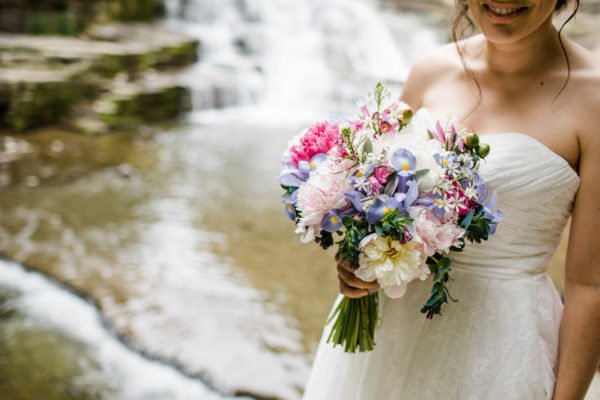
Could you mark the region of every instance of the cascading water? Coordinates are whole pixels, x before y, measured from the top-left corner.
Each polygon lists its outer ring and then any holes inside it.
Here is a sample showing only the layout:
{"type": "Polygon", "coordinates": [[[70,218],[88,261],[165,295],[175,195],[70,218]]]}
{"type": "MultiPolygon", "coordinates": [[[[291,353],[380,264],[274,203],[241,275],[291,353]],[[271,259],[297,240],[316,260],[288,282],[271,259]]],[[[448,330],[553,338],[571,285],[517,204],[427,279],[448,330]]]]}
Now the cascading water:
{"type": "Polygon", "coordinates": [[[202,44],[202,60],[187,75],[185,81],[194,88],[194,107],[196,111],[227,106],[253,106],[250,113],[262,119],[276,115],[296,120],[309,119],[324,113],[350,112],[355,100],[373,87],[376,81],[384,81],[393,90],[398,91],[411,63],[420,55],[438,45],[440,40],[433,30],[424,28],[422,19],[412,14],[406,15],[381,11],[376,0],[225,0],[221,1],[195,0],[169,0],[167,25],[197,37],[202,44]]]}
{"type": "MultiPolygon", "coordinates": [[[[101,327],[77,298],[64,297],[55,307],[88,316],[86,329],[73,336],[93,349],[114,349],[108,356],[99,355],[99,362],[138,366],[140,373],[133,372],[132,385],[127,387],[129,371],[121,371],[128,398],[189,398],[195,393],[213,393],[217,399],[238,393],[257,398],[299,399],[309,370],[311,355],[336,289],[329,255],[300,245],[281,213],[276,179],[281,151],[288,139],[307,123],[352,111],[357,98],[366,94],[380,79],[397,92],[411,64],[418,55],[437,45],[438,38],[420,16],[381,11],[373,0],[167,0],[168,15],[163,24],[198,38],[201,43],[201,59],[181,78],[193,91],[193,110],[184,124],[151,138],[123,138],[115,141],[127,168],[90,174],[83,180],[29,190],[13,189],[1,193],[0,252],[45,271],[95,298],[110,325],[149,354],[173,363],[192,376],[202,378],[207,385],[173,377],[174,371],[131,356],[108,335],[100,335],[101,327]],[[138,384],[147,372],[155,383],[165,382],[164,386],[138,384]],[[96,337],[102,343],[93,346],[96,337]]],[[[34,295],[40,277],[32,278],[14,267],[0,264],[0,283],[21,289],[25,300],[34,295]]],[[[50,323],[66,332],[78,330],[79,325],[50,323]]],[[[39,317],[41,306],[37,303],[26,309],[39,317]]],[[[98,151],[117,151],[113,147],[102,148],[98,151]]]]}

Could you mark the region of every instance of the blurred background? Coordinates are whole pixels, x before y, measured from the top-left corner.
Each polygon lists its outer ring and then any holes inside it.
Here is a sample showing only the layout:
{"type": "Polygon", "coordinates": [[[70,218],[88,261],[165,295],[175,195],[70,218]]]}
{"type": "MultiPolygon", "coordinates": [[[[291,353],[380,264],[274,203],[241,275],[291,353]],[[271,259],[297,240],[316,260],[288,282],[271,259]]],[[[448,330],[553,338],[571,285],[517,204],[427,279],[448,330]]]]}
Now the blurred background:
{"type": "MultiPolygon", "coordinates": [[[[280,155],[289,139],[308,123],[353,112],[354,104],[380,80],[399,94],[410,65],[420,55],[448,41],[452,9],[450,0],[0,0],[0,317],[0,399],[299,399],[323,325],[338,288],[331,254],[311,246],[301,246],[281,208],[277,179],[280,155]]],[[[585,0],[581,14],[568,26],[567,34],[591,50],[600,50],[600,1],[585,0]]],[[[552,263],[553,278],[560,289],[565,242],[552,263]]]]}

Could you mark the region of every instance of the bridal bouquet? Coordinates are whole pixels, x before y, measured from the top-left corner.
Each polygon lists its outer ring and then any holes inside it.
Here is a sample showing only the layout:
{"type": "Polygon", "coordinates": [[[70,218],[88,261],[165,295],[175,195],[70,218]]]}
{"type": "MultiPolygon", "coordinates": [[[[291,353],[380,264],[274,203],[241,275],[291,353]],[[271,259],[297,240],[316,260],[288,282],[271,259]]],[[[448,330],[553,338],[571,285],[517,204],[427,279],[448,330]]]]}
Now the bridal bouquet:
{"type": "MultiPolygon", "coordinates": [[[[400,99],[394,101],[388,91],[379,82],[360,107],[358,115],[342,123],[321,122],[303,131],[291,141],[283,156],[279,181],[284,190],[283,205],[288,217],[294,222],[303,242],[315,241],[325,249],[337,244],[338,254],[355,267],[355,275],[365,281],[377,281],[386,295],[395,299],[403,296],[410,281],[432,279],[432,291],[421,310],[429,320],[441,312],[442,305],[452,298],[446,285],[450,278],[451,266],[450,251],[461,251],[468,241],[479,242],[494,233],[501,212],[494,209],[496,193],[489,195],[486,183],[478,174],[479,163],[490,151],[489,146],[480,142],[475,133],[455,129],[451,124],[445,129],[439,122],[432,126],[400,99]]],[[[378,317],[378,292],[358,299],[342,298],[328,321],[334,321],[328,341],[342,345],[349,352],[373,350],[375,329],[378,317]]]]}

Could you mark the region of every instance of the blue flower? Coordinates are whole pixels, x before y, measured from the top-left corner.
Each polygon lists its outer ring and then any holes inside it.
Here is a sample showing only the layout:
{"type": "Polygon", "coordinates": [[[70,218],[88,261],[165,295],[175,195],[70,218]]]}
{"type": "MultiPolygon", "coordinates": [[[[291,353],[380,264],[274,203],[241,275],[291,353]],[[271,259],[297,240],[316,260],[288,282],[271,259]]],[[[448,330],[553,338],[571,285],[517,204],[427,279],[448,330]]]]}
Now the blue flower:
{"type": "Polygon", "coordinates": [[[352,192],[347,192],[344,194],[347,199],[351,201],[352,205],[356,211],[361,212],[365,211],[364,210],[362,202],[360,200],[366,197],[367,196],[363,193],[358,191],[350,191],[352,192]]]}
{"type": "Polygon", "coordinates": [[[496,229],[496,224],[503,219],[502,215],[503,213],[501,209],[495,209],[497,200],[497,193],[498,192],[494,191],[491,196],[487,203],[483,205],[484,209],[484,217],[488,219],[492,222],[489,226],[490,228],[490,234],[494,234],[496,229]]]}
{"type": "Polygon", "coordinates": [[[288,187],[300,187],[303,183],[307,181],[309,174],[308,172],[304,172],[298,169],[294,168],[288,168],[281,171],[278,177],[278,180],[281,185],[288,187]]]}
{"type": "Polygon", "coordinates": [[[395,197],[382,196],[377,198],[369,208],[366,214],[366,218],[369,223],[373,225],[378,224],[381,219],[393,211],[400,208],[400,203],[395,197]]]}
{"type": "Polygon", "coordinates": [[[445,210],[447,203],[446,199],[442,196],[436,194],[434,195],[426,195],[419,197],[416,201],[416,203],[423,206],[429,210],[438,218],[444,218],[445,210]]]}
{"type": "Polygon", "coordinates": [[[451,169],[454,164],[455,164],[457,160],[457,156],[455,153],[449,152],[450,153],[446,153],[443,157],[441,154],[437,153],[433,156],[438,165],[439,165],[443,168],[449,168],[451,169]]]}
{"type": "Polygon", "coordinates": [[[341,216],[338,211],[332,210],[322,219],[320,223],[323,230],[327,231],[332,233],[338,231],[342,228],[342,220],[341,216]]]}
{"type": "Polygon", "coordinates": [[[320,153],[312,157],[311,162],[304,161],[300,161],[297,168],[289,166],[281,171],[278,178],[280,184],[287,187],[299,187],[308,180],[311,171],[313,171],[320,164],[328,158],[325,154],[320,153]]]}
{"type": "Polygon", "coordinates": [[[414,172],[416,165],[416,158],[408,149],[402,148],[398,148],[392,154],[390,162],[393,168],[397,171],[399,175],[406,174],[410,172],[414,172]]]}
{"type": "Polygon", "coordinates": [[[288,195],[285,195],[281,198],[283,198],[283,207],[286,214],[290,220],[295,221],[297,216],[297,214],[294,205],[296,204],[298,196],[298,190],[295,190],[294,192],[288,195]]]}
{"type": "Polygon", "coordinates": [[[322,153],[318,153],[311,158],[310,162],[304,161],[300,161],[298,164],[298,169],[303,172],[308,173],[312,171],[318,167],[318,165],[327,160],[327,155],[322,153]]]}
{"type": "Polygon", "coordinates": [[[481,203],[486,200],[486,199],[488,195],[488,187],[484,180],[482,179],[480,175],[476,173],[473,177],[473,184],[477,192],[477,198],[479,203],[481,203]]]}

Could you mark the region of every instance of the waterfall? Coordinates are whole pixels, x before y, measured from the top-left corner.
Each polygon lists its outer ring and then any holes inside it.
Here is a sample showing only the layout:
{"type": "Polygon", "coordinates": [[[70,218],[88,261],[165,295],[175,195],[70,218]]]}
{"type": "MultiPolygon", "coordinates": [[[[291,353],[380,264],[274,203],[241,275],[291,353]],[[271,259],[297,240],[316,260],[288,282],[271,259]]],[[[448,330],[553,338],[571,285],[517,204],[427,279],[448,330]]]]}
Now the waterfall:
{"type": "Polygon", "coordinates": [[[255,114],[288,116],[301,111],[329,112],[348,111],[355,101],[372,88],[377,81],[383,81],[398,93],[411,64],[418,56],[439,44],[440,38],[423,23],[422,17],[414,14],[398,14],[380,9],[378,0],[168,0],[167,5],[167,25],[198,38],[202,45],[200,62],[186,75],[185,82],[193,88],[195,110],[218,109],[253,105],[255,114]]]}

